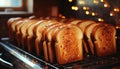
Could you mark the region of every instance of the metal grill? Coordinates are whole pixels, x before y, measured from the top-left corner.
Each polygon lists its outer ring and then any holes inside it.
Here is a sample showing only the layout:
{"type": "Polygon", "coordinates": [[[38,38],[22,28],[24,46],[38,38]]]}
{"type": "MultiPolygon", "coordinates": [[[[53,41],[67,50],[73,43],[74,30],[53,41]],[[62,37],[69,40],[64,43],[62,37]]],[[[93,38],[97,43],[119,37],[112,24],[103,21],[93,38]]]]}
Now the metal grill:
{"type": "Polygon", "coordinates": [[[2,49],[4,49],[4,50],[12,55],[14,56],[12,57],[15,57],[23,63],[31,67],[31,68],[35,69],[35,67],[33,67],[29,64],[31,63],[26,63],[25,60],[26,58],[29,62],[31,62],[39,68],[43,68],[48,69],[48,68],[53,69],[60,69],[58,68],[63,69],[98,69],[105,68],[109,69],[116,68],[120,68],[119,65],[120,67],[120,53],[118,49],[118,52],[116,54],[109,56],[103,57],[99,57],[91,55],[86,56],[88,57],[83,57],[85,58],[81,61],[71,63],[63,65],[60,65],[56,63],[52,64],[48,62],[44,61],[43,57],[38,57],[33,54],[31,54],[17,47],[15,43],[10,42],[8,38],[2,38],[0,44],[2,49]],[[25,59],[23,59],[24,57],[25,59]]]}

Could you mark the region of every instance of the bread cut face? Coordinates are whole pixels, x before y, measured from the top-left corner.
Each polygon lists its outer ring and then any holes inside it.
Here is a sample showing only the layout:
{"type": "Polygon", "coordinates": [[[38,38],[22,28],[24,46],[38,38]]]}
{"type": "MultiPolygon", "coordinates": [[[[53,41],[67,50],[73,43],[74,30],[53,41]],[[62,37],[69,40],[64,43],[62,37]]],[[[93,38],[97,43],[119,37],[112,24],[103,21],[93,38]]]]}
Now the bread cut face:
{"type": "Polygon", "coordinates": [[[78,61],[83,59],[83,52],[82,45],[83,33],[81,29],[76,26],[69,26],[67,27],[62,29],[58,31],[58,33],[56,35],[55,49],[56,53],[57,62],[60,64],[64,64],[72,62],[78,61]]]}
{"type": "Polygon", "coordinates": [[[116,31],[114,27],[110,25],[106,25],[102,26],[99,26],[94,30],[93,35],[94,39],[93,37],[94,40],[95,50],[97,56],[104,56],[111,55],[115,53],[116,53],[116,41],[115,37],[116,31]]]}

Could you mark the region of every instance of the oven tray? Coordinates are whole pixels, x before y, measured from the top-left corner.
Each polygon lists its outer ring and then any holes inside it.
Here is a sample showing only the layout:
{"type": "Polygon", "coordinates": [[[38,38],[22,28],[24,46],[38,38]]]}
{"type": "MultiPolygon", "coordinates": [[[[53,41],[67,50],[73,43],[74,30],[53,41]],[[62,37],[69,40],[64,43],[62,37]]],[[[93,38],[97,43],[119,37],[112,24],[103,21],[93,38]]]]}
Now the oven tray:
{"type": "Polygon", "coordinates": [[[120,54],[119,50],[116,54],[110,56],[102,57],[98,57],[90,55],[82,60],[83,61],[80,61],[68,64],[62,65],[60,65],[56,63],[57,64],[52,64],[43,60],[42,57],[38,57],[32,54],[28,53],[28,52],[21,49],[22,48],[17,47],[15,43],[13,43],[8,39],[10,38],[1,38],[0,42],[0,46],[12,55],[21,61],[29,66],[33,67],[31,68],[33,69],[37,69],[35,68],[39,69],[43,68],[41,69],[103,69],[101,68],[114,69],[112,68],[119,69],[120,67],[120,54]]]}

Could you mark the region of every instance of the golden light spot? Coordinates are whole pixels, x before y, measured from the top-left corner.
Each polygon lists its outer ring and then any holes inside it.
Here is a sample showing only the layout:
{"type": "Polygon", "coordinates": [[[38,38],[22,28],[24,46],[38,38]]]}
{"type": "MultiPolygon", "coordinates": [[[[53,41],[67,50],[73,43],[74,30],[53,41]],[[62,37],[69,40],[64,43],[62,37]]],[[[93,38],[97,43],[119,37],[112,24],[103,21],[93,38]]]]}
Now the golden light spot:
{"type": "Polygon", "coordinates": [[[97,0],[93,0],[94,5],[95,4],[98,4],[100,2],[97,0]]]}
{"type": "Polygon", "coordinates": [[[114,16],[114,13],[112,12],[110,12],[110,16],[114,16]]]}
{"type": "Polygon", "coordinates": [[[73,0],[68,0],[69,2],[73,2],[73,0]]]}
{"type": "Polygon", "coordinates": [[[119,12],[120,10],[119,8],[114,8],[115,13],[116,12],[119,12]]]}
{"type": "Polygon", "coordinates": [[[89,10],[89,7],[83,6],[83,10],[89,10]]]}
{"type": "Polygon", "coordinates": [[[88,15],[91,13],[88,11],[86,11],[85,14],[88,15]]]}
{"type": "Polygon", "coordinates": [[[102,2],[104,2],[104,0],[99,0],[102,2]]]}
{"type": "Polygon", "coordinates": [[[85,2],[86,1],[80,1],[77,3],[82,4],[83,4],[84,6],[85,2]]]}
{"type": "Polygon", "coordinates": [[[92,11],[92,16],[93,16],[97,15],[93,12],[92,11]]]}
{"type": "Polygon", "coordinates": [[[63,18],[67,18],[64,16],[60,17],[63,18]]]}
{"type": "Polygon", "coordinates": [[[76,6],[72,6],[71,9],[77,11],[78,9],[78,7],[76,6]]]}
{"type": "Polygon", "coordinates": [[[120,29],[120,26],[116,26],[116,29],[120,29]]]}
{"type": "Polygon", "coordinates": [[[98,18],[98,21],[103,22],[104,20],[102,18],[98,18]]]}
{"type": "Polygon", "coordinates": [[[109,4],[105,3],[104,6],[105,7],[109,7],[109,4]]]}

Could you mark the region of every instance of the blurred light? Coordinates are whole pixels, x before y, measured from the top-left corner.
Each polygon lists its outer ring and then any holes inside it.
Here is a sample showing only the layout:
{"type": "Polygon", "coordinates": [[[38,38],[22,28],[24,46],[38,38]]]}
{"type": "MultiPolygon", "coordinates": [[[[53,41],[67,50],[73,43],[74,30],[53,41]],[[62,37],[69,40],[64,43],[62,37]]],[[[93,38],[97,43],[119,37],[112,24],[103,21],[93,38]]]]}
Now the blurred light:
{"type": "Polygon", "coordinates": [[[62,14],[57,15],[60,17],[62,17],[62,14]]]}
{"type": "Polygon", "coordinates": [[[85,1],[79,1],[79,4],[85,4],[85,1]]]}
{"type": "Polygon", "coordinates": [[[104,20],[102,18],[98,18],[98,21],[103,22],[104,20]]]}
{"type": "Polygon", "coordinates": [[[114,13],[112,12],[110,12],[110,16],[114,16],[114,13]]]}
{"type": "Polygon", "coordinates": [[[62,18],[67,18],[61,14],[57,15],[62,18]]]}
{"type": "Polygon", "coordinates": [[[116,29],[120,29],[120,26],[116,26],[116,29]]]}
{"type": "Polygon", "coordinates": [[[83,10],[89,10],[89,7],[83,6],[83,10]]]}
{"type": "Polygon", "coordinates": [[[120,10],[119,8],[114,8],[115,13],[116,12],[119,12],[120,10]]]}
{"type": "Polygon", "coordinates": [[[67,1],[72,2],[74,0],[69,0],[67,1]]]}
{"type": "Polygon", "coordinates": [[[104,7],[109,7],[109,4],[105,3],[107,4],[104,4],[104,7]]]}
{"type": "Polygon", "coordinates": [[[67,18],[64,16],[60,17],[63,18],[67,18]]]}
{"type": "Polygon", "coordinates": [[[77,11],[78,9],[78,7],[77,6],[73,6],[71,7],[73,11],[74,10],[77,11]]]}
{"type": "Polygon", "coordinates": [[[95,4],[98,4],[100,2],[97,0],[93,0],[94,5],[95,4]]]}
{"type": "Polygon", "coordinates": [[[97,15],[93,12],[92,11],[92,16],[93,16],[97,15]]]}
{"type": "Polygon", "coordinates": [[[104,0],[99,0],[102,2],[104,2],[104,0]]]}
{"type": "Polygon", "coordinates": [[[115,36],[115,39],[117,39],[117,36],[115,36]]]}
{"type": "Polygon", "coordinates": [[[88,15],[91,13],[88,11],[86,11],[85,14],[88,15]]]}

